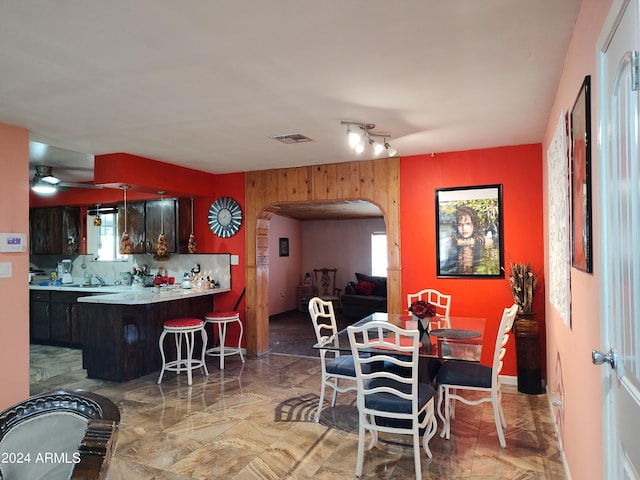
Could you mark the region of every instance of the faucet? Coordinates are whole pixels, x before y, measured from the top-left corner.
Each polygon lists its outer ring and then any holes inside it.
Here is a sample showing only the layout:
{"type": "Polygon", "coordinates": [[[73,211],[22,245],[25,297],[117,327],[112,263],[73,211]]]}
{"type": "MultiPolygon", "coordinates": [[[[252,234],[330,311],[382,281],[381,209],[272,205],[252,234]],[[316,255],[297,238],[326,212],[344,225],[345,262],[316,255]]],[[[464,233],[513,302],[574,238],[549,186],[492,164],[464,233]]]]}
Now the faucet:
{"type": "Polygon", "coordinates": [[[105,286],[106,284],[105,280],[99,275],[95,274],[96,281],[97,279],[101,286],[105,286]]]}

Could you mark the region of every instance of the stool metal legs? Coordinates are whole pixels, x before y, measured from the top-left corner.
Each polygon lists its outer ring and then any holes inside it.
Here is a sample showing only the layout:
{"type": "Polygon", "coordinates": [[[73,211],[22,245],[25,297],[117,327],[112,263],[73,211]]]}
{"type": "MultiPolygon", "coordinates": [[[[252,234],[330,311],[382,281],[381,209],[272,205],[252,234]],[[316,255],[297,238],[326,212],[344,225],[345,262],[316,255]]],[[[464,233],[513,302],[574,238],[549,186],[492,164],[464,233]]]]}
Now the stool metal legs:
{"type": "Polygon", "coordinates": [[[206,355],[213,356],[219,356],[220,360],[220,369],[224,370],[224,366],[225,356],[239,354],[241,358],[242,363],[246,363],[242,352],[241,345],[243,330],[242,322],[237,318],[213,319],[214,318],[205,317],[205,321],[212,324],[217,325],[219,337],[219,346],[207,349],[206,351],[206,355]],[[237,347],[230,347],[225,345],[227,325],[232,322],[237,322],[240,328],[237,347]]]}
{"type": "Polygon", "coordinates": [[[209,375],[205,361],[205,355],[207,340],[207,334],[203,326],[199,328],[165,328],[159,338],[159,344],[162,360],[162,368],[157,383],[160,384],[165,371],[174,371],[179,374],[182,371],[187,371],[188,385],[192,385],[192,370],[202,368],[205,375],[209,375]],[[176,360],[167,362],[163,346],[164,338],[167,333],[175,334],[176,360]],[[199,360],[193,358],[195,335],[199,330],[201,333],[203,346],[199,360]],[[183,336],[185,345],[186,355],[184,359],[182,350],[183,336]]]}

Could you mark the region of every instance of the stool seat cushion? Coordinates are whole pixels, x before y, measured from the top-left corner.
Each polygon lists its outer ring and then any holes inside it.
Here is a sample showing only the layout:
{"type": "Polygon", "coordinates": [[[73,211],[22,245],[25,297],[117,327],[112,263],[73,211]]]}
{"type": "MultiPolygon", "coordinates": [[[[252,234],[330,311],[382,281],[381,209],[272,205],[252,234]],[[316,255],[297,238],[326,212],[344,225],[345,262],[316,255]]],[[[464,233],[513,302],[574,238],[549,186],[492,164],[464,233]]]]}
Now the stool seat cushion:
{"type": "Polygon", "coordinates": [[[173,328],[188,327],[197,327],[204,324],[202,320],[198,318],[178,318],[176,319],[172,319],[165,322],[163,326],[173,328]]]}
{"type": "Polygon", "coordinates": [[[240,315],[235,311],[224,311],[222,312],[210,312],[205,315],[205,319],[228,319],[233,318],[240,315]]]}

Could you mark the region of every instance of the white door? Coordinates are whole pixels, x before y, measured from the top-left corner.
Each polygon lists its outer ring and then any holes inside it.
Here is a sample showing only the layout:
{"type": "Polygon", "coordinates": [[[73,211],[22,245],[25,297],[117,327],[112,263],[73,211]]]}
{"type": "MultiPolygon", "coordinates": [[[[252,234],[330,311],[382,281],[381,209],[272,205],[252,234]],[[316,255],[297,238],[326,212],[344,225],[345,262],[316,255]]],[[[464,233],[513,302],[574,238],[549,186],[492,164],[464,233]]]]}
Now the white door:
{"type": "MultiPolygon", "coordinates": [[[[640,479],[640,315],[640,180],[638,142],[639,93],[638,88],[638,52],[640,45],[638,29],[638,0],[612,3],[622,6],[623,15],[613,22],[603,45],[601,101],[600,105],[603,122],[600,164],[600,176],[602,240],[601,244],[602,254],[600,259],[602,300],[601,311],[604,323],[603,342],[599,349],[605,354],[610,353],[614,369],[606,361],[602,366],[603,380],[604,461],[607,479],[640,479]]],[[[594,364],[599,356],[594,353],[594,364]]]]}

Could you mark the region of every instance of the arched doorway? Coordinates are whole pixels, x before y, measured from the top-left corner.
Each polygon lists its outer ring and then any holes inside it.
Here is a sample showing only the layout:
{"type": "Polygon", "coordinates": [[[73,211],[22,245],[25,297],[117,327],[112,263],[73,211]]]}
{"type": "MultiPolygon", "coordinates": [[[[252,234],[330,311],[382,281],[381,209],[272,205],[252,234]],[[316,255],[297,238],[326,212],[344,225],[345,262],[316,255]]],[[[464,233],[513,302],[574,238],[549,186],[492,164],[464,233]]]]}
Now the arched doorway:
{"type": "Polygon", "coordinates": [[[268,352],[269,344],[268,298],[267,291],[269,260],[268,237],[269,223],[274,213],[268,209],[270,205],[286,202],[322,202],[356,200],[361,199],[372,203],[381,210],[387,227],[388,259],[388,308],[390,313],[399,313],[401,309],[401,295],[399,201],[399,158],[386,159],[250,172],[246,173],[245,198],[246,222],[246,345],[248,355],[261,355],[268,352]]]}

